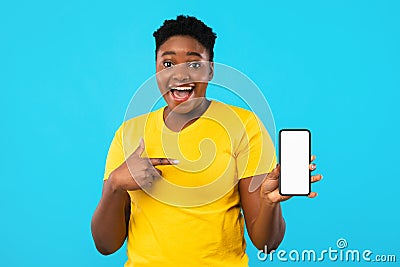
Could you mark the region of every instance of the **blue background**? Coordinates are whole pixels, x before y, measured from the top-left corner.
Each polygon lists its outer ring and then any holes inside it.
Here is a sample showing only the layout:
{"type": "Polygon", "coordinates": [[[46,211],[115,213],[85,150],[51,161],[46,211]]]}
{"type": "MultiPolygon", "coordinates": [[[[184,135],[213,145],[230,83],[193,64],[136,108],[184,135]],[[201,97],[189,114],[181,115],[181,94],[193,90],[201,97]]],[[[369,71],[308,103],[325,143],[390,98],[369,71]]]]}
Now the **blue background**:
{"type": "MultiPolygon", "coordinates": [[[[400,69],[400,1],[341,1],[243,1],[239,3],[212,1],[141,1],[108,2],[102,1],[2,1],[0,5],[0,61],[1,163],[0,202],[0,266],[122,266],[126,258],[124,248],[112,256],[104,257],[95,250],[90,231],[90,220],[101,194],[102,178],[106,154],[114,132],[122,121],[127,105],[134,92],[154,71],[154,41],[151,33],[165,20],[182,13],[194,15],[203,20],[218,33],[215,51],[215,61],[230,65],[244,72],[262,89],[273,111],[277,128],[305,127],[312,130],[313,153],[317,155],[318,171],[324,174],[324,181],[312,186],[320,195],[314,200],[299,197],[282,204],[287,223],[287,231],[280,249],[291,250],[336,248],[336,240],[341,237],[346,238],[350,249],[370,249],[376,254],[396,254],[399,259],[400,222],[397,204],[400,185],[398,171],[398,152],[400,69]]],[[[284,263],[258,261],[255,248],[248,242],[251,266],[276,266],[284,263]]],[[[327,261],[323,264],[344,264],[327,261]]]]}

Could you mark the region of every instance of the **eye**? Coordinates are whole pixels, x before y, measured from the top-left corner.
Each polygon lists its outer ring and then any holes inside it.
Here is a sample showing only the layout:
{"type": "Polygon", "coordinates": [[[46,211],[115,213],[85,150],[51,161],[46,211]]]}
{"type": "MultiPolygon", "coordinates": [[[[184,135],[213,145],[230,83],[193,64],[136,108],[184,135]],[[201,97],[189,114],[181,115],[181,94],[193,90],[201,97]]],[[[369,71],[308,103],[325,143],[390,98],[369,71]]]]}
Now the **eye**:
{"type": "Polygon", "coordinates": [[[169,68],[173,67],[173,63],[170,61],[165,61],[162,63],[165,68],[169,68]]]}
{"type": "Polygon", "coordinates": [[[189,62],[188,65],[189,67],[194,69],[198,69],[203,65],[199,62],[195,61],[196,62],[189,62]]]}

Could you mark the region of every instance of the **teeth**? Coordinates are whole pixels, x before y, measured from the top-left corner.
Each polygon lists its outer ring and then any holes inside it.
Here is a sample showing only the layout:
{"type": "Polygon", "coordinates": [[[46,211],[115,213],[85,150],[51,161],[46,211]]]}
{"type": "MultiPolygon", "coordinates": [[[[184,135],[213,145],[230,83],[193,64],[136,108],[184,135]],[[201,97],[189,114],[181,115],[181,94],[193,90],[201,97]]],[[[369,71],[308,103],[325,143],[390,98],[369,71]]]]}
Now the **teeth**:
{"type": "Polygon", "coordinates": [[[182,90],[180,91],[187,90],[192,90],[192,87],[185,87],[181,86],[183,87],[176,87],[171,89],[178,90],[182,90]]]}

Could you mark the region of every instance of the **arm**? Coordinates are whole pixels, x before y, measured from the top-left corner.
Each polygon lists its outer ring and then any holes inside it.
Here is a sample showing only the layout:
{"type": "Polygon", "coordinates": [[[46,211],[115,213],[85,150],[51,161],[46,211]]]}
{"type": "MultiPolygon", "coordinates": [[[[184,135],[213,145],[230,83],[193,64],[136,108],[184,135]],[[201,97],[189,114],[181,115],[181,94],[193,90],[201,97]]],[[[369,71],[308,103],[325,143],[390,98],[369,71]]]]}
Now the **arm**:
{"type": "MultiPolygon", "coordinates": [[[[266,244],[269,253],[269,251],[277,248],[283,239],[286,226],[282,213],[280,203],[269,203],[263,200],[260,195],[261,188],[259,186],[256,191],[250,192],[249,188],[252,178],[244,178],[239,181],[239,189],[242,207],[246,223],[247,230],[250,238],[253,243],[258,249],[263,250],[266,244]]],[[[255,178],[260,178],[260,176],[255,178]]]]}
{"type": "Polygon", "coordinates": [[[130,208],[130,199],[129,195],[126,191],[118,190],[113,185],[112,173],[109,179],[104,182],[102,196],[92,218],[91,226],[92,234],[97,249],[101,254],[106,255],[111,254],[118,250],[123,244],[127,235],[127,229],[129,224],[130,208]]]}
{"type": "Polygon", "coordinates": [[[160,177],[161,172],[153,166],[177,164],[177,160],[162,158],[141,158],[140,156],[143,152],[145,148],[144,142],[142,139],[139,146],[121,165],[111,172],[108,178],[104,183],[102,196],[92,218],[91,228],[94,241],[99,252],[105,255],[111,254],[118,250],[123,244],[127,236],[130,216],[130,197],[127,191],[139,190],[144,187],[149,187],[157,177],[160,177]]]}
{"type": "MultiPolygon", "coordinates": [[[[282,215],[280,202],[288,200],[291,196],[283,196],[279,194],[279,188],[280,164],[269,174],[258,175],[250,178],[244,178],[239,181],[239,192],[240,194],[242,207],[249,235],[253,243],[258,249],[263,250],[265,245],[267,246],[267,252],[276,249],[282,241],[284,236],[286,225],[282,215]],[[252,186],[251,183],[253,179],[256,181],[262,180],[262,184],[255,190],[251,190],[252,186]]],[[[311,176],[311,183],[316,182],[322,179],[322,175],[319,174],[311,176]]],[[[313,198],[317,196],[316,192],[311,192],[308,196],[309,198],[313,198]]],[[[311,163],[309,167],[312,172],[316,169],[316,165],[311,163]]],[[[311,161],[315,160],[315,156],[311,156],[311,161]]]]}

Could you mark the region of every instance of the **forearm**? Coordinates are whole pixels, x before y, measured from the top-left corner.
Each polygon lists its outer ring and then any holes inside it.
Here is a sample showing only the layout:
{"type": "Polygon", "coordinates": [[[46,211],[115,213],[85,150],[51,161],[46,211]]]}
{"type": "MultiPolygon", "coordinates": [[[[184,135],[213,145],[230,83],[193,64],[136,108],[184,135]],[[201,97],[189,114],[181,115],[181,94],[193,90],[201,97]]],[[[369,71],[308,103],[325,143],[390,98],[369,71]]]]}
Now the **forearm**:
{"type": "Polygon", "coordinates": [[[128,195],[126,191],[122,191],[114,188],[111,177],[104,184],[102,197],[93,215],[91,226],[92,234],[96,247],[100,253],[107,255],[107,254],[111,254],[118,250],[124,243],[127,233],[127,229],[125,207],[128,195]]]}
{"type": "Polygon", "coordinates": [[[256,218],[253,222],[248,228],[250,237],[254,245],[259,249],[264,249],[266,244],[268,251],[269,251],[277,248],[283,239],[285,231],[286,226],[282,214],[281,207],[279,203],[275,204],[267,204],[263,202],[260,205],[258,214],[256,218]]]}

